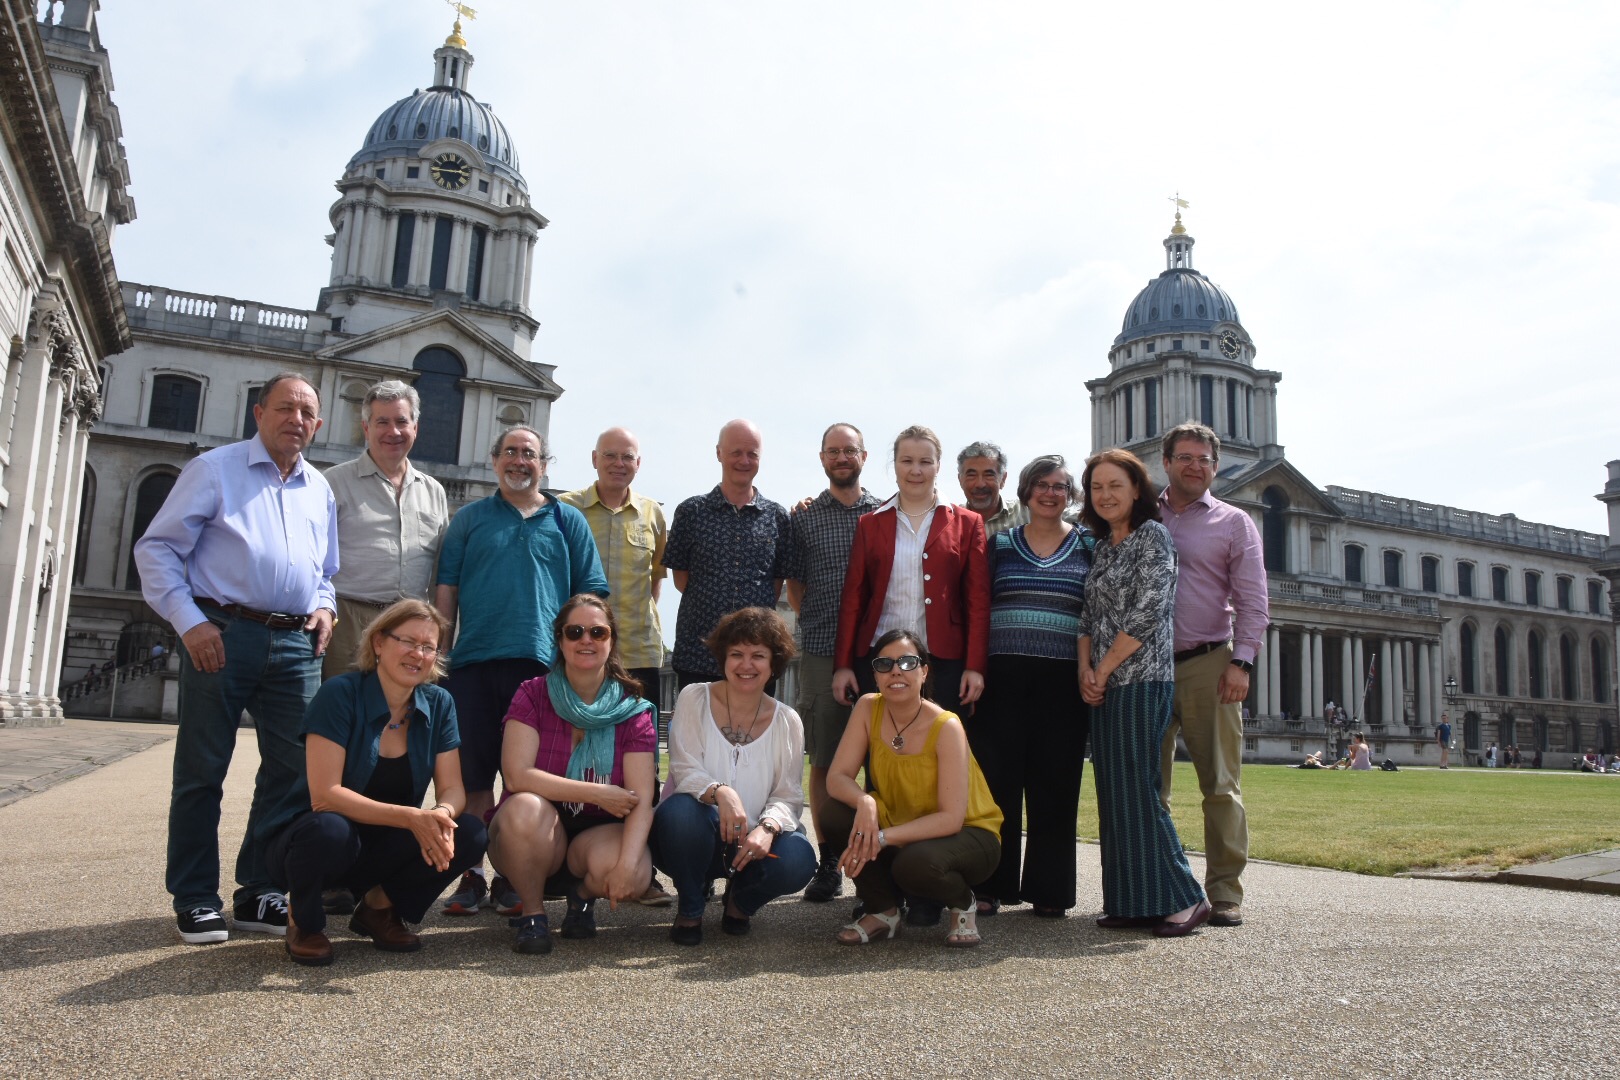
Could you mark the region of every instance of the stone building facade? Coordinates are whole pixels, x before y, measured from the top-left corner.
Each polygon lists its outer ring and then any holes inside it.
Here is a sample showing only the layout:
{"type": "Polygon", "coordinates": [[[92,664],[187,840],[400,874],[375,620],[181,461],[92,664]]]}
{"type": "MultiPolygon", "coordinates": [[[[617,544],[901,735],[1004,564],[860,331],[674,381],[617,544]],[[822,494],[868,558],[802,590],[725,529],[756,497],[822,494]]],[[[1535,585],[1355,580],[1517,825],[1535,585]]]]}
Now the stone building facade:
{"type": "MultiPolygon", "coordinates": [[[[1613,751],[1620,733],[1616,704],[1616,626],[1611,604],[1620,558],[1606,536],[1339,486],[1318,487],[1288,462],[1278,436],[1277,386],[1282,374],[1255,366],[1256,347],[1229,295],[1192,266],[1193,244],[1178,215],[1165,247],[1167,268],[1134,298],[1109,352],[1110,374],[1090,382],[1094,450],[1123,445],[1144,460],[1162,484],[1162,432],[1190,418],[1214,428],[1223,442],[1215,495],[1249,511],[1261,533],[1269,579],[1271,622],[1250,689],[1244,748],[1250,761],[1296,761],[1306,752],[1341,743],[1348,733],[1326,722],[1327,703],[1342,705],[1369,735],[1376,755],[1404,763],[1438,762],[1434,728],[1442,711],[1450,712],[1455,740],[1471,761],[1490,743],[1518,746],[1527,764],[1539,749],[1546,765],[1567,767],[1573,754],[1590,746],[1613,751]]],[[[1620,524],[1620,483],[1611,464],[1611,528],[1620,524]]]]}
{"type": "Polygon", "coordinates": [[[488,452],[498,433],[517,422],[548,432],[551,404],[561,393],[551,366],[530,357],[538,322],[527,304],[535,243],[547,220],[533,208],[512,138],[491,108],[468,91],[474,59],[458,26],[433,56],[433,83],[388,107],[373,121],[338,180],[339,198],[330,211],[331,278],[307,311],[124,281],[118,291],[133,345],[104,366],[106,410],[90,439],[79,532],[87,542],[74,570],[68,648],[70,673],[113,659],[119,666],[140,661],[155,642],[173,646],[171,630],[142,601],[132,551],[186,461],[202,452],[255,434],[252,412],[261,385],[278,370],[304,373],[320,391],[324,424],[306,456],[320,468],[352,459],[364,450],[358,407],[369,385],[391,377],[414,382],[424,402],[412,462],[444,483],[453,509],[495,490],[488,452]]]}
{"type": "Polygon", "coordinates": [[[0,335],[7,343],[0,401],[0,725],[59,723],[62,713],[58,690],[69,607],[67,577],[85,537],[76,526],[90,430],[104,409],[98,368],[132,341],[110,248],[114,230],[135,216],[107,52],[99,44],[96,0],[70,0],[40,5],[31,0],[0,1],[0,48],[8,75],[0,83],[0,335]]]}

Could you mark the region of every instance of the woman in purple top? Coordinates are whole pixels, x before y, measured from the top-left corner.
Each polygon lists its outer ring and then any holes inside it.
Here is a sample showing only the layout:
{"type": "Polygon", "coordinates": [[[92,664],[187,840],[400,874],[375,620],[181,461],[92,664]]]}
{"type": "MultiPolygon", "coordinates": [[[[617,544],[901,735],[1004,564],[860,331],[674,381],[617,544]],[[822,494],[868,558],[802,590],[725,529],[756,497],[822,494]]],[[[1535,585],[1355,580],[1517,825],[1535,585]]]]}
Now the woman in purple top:
{"type": "Polygon", "coordinates": [[[605,895],[613,908],[644,893],[653,875],[647,840],[653,809],[656,733],[654,706],[640,697],[642,689],[621,664],[615,621],[607,603],[594,595],[580,593],[563,605],[554,623],[558,662],[549,675],[528,681],[519,688],[508,711],[503,735],[502,774],[506,792],[490,826],[490,862],[517,890],[523,903],[514,950],[532,954],[548,953],[552,946],[543,900],[548,878],[567,869],[567,910],[559,936],[582,939],[596,936],[594,900],[605,895]]]}

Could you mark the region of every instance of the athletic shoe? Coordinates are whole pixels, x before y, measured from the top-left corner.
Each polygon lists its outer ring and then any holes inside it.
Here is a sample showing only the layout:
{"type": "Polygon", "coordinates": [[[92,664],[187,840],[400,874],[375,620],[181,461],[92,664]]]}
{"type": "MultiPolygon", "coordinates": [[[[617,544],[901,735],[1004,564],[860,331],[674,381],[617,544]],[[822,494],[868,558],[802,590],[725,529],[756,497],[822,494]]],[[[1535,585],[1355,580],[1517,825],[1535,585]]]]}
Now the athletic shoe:
{"type": "Polygon", "coordinates": [[[205,907],[199,907],[177,914],[178,931],[183,941],[190,944],[204,944],[228,941],[228,930],[221,912],[205,907]]]}
{"type": "Polygon", "coordinates": [[[523,914],[523,904],[520,896],[507,879],[501,876],[496,876],[490,886],[490,900],[497,914],[506,917],[514,917],[523,914]]]}
{"type": "Polygon", "coordinates": [[[828,853],[823,855],[814,876],[803,892],[803,898],[807,901],[820,903],[830,901],[841,894],[844,877],[838,867],[838,859],[836,854],[828,853]]]}
{"type": "Polygon", "coordinates": [[[463,875],[456,891],[445,900],[443,906],[444,915],[469,916],[476,915],[487,892],[487,886],[482,875],[467,870],[463,875]]]}
{"type": "Polygon", "coordinates": [[[234,907],[232,925],[239,930],[285,936],[287,930],[288,910],[285,897],[279,892],[267,892],[246,901],[237,903],[234,907]]]}
{"type": "Polygon", "coordinates": [[[518,932],[513,947],[514,951],[522,954],[539,955],[551,953],[553,944],[547,917],[543,912],[532,916],[523,916],[516,919],[518,932]]]}
{"type": "Polygon", "coordinates": [[[641,906],[656,907],[668,907],[672,902],[672,898],[655,876],[647,888],[636,900],[641,906]]]}

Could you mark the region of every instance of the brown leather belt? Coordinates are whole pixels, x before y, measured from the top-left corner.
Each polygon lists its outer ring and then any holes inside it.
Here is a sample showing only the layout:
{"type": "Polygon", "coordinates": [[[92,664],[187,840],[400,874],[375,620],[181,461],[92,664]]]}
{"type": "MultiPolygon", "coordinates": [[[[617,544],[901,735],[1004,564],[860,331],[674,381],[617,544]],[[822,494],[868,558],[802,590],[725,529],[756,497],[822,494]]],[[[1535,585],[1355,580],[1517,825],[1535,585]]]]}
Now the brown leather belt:
{"type": "Polygon", "coordinates": [[[224,604],[206,597],[194,597],[195,601],[201,606],[211,607],[233,617],[242,618],[262,624],[271,629],[303,629],[308,618],[308,614],[299,614],[272,612],[262,612],[236,604],[224,604]]]}
{"type": "Polygon", "coordinates": [[[1214,651],[1230,644],[1229,640],[1209,642],[1174,653],[1174,662],[1179,663],[1214,651]]]}

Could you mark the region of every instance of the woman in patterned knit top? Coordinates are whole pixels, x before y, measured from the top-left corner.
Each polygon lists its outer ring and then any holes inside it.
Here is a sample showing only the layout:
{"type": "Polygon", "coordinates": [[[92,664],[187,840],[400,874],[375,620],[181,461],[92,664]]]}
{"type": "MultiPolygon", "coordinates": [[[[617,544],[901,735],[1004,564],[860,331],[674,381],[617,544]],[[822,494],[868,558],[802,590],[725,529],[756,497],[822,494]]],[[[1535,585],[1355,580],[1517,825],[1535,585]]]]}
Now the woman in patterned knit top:
{"type": "Polygon", "coordinates": [[[1150,927],[1157,936],[1183,936],[1208,920],[1212,909],[1191,871],[1169,813],[1160,802],[1161,748],[1171,717],[1174,687],[1173,622],[1177,570],[1173,542],[1159,519],[1156,490],[1140,460],[1126,450],[1102,450],[1089,460],[1082,480],[1084,523],[1100,536],[1087,586],[1078,644],[1082,696],[1093,708],[1091,736],[1099,809],[1104,911],[1097,925],[1109,929],[1150,927]]]}
{"type": "Polygon", "coordinates": [[[1030,903],[1038,917],[1061,918],[1076,901],[1076,850],[1073,836],[1091,712],[1079,693],[1077,642],[1094,537],[1063,518],[1077,496],[1075,478],[1060,455],[1037,456],[1020,473],[1016,496],[1028,510],[1030,522],[990,537],[991,590],[989,667],[983,704],[966,725],[970,743],[986,774],[994,799],[1004,812],[999,868],[978,889],[978,916],[994,915],[1002,904],[1030,903]],[[1020,858],[1021,807],[1027,814],[1027,838],[1020,858]]]}

